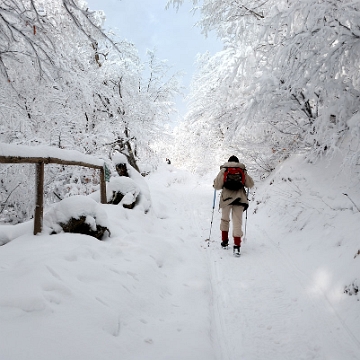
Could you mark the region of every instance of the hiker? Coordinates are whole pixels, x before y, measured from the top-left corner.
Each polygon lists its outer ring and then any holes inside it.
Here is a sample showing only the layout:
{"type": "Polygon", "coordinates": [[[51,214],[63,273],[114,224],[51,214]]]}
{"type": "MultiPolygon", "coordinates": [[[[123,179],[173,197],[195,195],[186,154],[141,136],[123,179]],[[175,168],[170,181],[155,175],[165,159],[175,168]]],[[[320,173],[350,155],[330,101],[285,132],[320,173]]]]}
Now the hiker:
{"type": "Polygon", "coordinates": [[[248,175],[244,164],[240,163],[238,158],[234,155],[229,158],[227,162],[220,166],[220,171],[214,181],[214,188],[217,190],[222,190],[220,198],[220,202],[219,206],[222,210],[220,229],[222,233],[222,240],[221,245],[223,248],[227,248],[229,241],[230,213],[232,213],[232,218],[234,245],[233,250],[235,255],[240,255],[241,239],[243,235],[242,228],[242,217],[243,213],[248,207],[248,201],[245,187],[252,188],[254,184],[253,179],[248,175]],[[234,172],[234,175],[229,174],[234,172]]]}

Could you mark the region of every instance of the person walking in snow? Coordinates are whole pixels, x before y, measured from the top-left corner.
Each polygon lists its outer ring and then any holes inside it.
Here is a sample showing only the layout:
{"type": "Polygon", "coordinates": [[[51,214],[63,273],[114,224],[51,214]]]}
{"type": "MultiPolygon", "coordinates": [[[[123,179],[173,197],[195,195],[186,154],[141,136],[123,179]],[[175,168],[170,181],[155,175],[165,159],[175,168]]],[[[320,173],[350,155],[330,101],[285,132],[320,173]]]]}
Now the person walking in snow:
{"type": "Polygon", "coordinates": [[[241,239],[243,235],[242,228],[242,219],[243,213],[248,207],[248,201],[245,187],[250,188],[254,187],[254,181],[247,172],[244,164],[240,163],[238,158],[234,155],[229,158],[227,162],[220,166],[220,171],[214,181],[214,188],[217,190],[222,190],[219,205],[222,211],[220,227],[222,234],[222,239],[221,246],[226,249],[229,243],[230,213],[232,218],[234,245],[233,250],[235,255],[240,255],[241,239]]]}

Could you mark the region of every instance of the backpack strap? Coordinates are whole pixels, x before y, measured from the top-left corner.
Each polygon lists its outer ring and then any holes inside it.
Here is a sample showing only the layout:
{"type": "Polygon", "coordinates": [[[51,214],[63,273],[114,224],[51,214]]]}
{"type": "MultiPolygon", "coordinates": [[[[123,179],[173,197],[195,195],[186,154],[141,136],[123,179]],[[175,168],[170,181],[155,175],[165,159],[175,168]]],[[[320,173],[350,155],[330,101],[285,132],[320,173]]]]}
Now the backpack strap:
{"type": "Polygon", "coordinates": [[[223,178],[223,183],[225,183],[227,176],[229,172],[229,168],[225,168],[225,170],[223,178]]]}

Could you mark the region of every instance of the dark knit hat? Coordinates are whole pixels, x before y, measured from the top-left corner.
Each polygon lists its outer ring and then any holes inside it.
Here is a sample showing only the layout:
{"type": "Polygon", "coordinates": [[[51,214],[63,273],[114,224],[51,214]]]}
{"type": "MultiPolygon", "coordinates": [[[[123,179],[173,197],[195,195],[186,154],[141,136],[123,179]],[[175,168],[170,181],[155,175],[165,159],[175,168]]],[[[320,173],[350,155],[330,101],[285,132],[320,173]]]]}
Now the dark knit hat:
{"type": "Polygon", "coordinates": [[[228,162],[234,162],[239,163],[239,160],[236,156],[232,155],[228,160],[228,162]]]}

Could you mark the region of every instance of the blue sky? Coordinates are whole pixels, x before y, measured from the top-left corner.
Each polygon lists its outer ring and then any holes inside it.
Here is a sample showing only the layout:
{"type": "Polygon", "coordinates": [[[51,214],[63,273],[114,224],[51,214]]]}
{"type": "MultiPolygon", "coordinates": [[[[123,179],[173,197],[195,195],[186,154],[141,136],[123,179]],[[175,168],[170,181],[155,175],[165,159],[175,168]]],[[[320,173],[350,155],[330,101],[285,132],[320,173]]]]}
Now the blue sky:
{"type": "MultiPolygon", "coordinates": [[[[194,65],[196,54],[208,51],[213,54],[221,49],[221,43],[213,34],[206,38],[202,35],[200,28],[194,25],[200,16],[191,13],[192,6],[189,0],[185,2],[178,12],[172,7],[167,10],[165,8],[167,0],[87,0],[88,5],[91,10],[103,10],[106,15],[105,28],[115,30],[118,35],[123,38],[134,43],[138,49],[141,57],[145,58],[146,49],[156,49],[158,58],[168,60],[168,62],[173,68],[173,72],[184,71],[186,74],[183,79],[183,85],[188,88],[193,74],[196,69],[194,65]]],[[[177,104],[181,115],[185,112],[185,106],[181,99],[177,99],[177,104]]]]}

